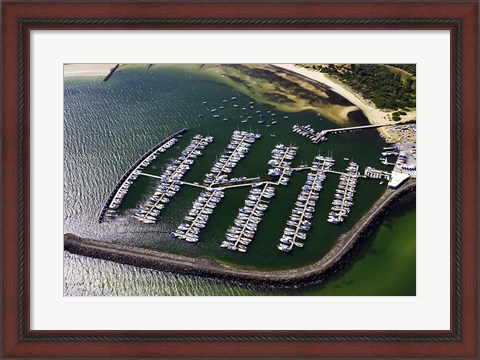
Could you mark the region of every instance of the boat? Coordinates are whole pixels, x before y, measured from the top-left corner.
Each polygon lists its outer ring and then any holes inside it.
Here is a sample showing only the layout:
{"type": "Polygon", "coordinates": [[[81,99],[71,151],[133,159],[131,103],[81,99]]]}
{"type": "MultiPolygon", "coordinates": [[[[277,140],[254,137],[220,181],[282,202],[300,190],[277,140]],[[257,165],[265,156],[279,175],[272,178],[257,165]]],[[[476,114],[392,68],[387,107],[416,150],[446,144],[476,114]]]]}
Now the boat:
{"type": "Polygon", "coordinates": [[[289,253],[291,250],[292,249],[288,246],[284,244],[280,244],[276,247],[280,250],[284,252],[289,253]]]}

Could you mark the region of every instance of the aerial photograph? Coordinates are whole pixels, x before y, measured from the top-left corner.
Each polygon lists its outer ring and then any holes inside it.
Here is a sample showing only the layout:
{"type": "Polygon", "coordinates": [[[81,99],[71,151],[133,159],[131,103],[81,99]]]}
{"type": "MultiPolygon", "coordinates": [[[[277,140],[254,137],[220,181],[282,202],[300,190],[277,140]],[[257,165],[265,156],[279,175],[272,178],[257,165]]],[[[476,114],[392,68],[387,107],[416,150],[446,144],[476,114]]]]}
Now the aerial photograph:
{"type": "Polygon", "coordinates": [[[416,296],[416,64],[124,64],[64,64],[64,296],[416,296]]]}

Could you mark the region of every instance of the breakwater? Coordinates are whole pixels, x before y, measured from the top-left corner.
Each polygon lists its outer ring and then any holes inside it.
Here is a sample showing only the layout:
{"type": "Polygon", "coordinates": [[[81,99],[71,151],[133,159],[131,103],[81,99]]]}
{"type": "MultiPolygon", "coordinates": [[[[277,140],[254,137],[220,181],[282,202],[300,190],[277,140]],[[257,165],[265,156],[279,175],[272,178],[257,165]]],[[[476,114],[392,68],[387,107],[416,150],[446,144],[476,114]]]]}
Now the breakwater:
{"type": "Polygon", "coordinates": [[[71,234],[64,234],[64,247],[66,251],[86,256],[100,258],[135,266],[148,268],[175,273],[213,278],[273,288],[295,288],[322,283],[346,267],[365,242],[376,229],[383,218],[388,213],[403,199],[414,194],[416,190],[416,183],[411,181],[398,190],[387,190],[382,196],[350,231],[340,236],[333,248],[319,261],[311,265],[297,269],[281,271],[268,271],[246,270],[222,264],[213,260],[170,254],[142,248],[118,244],[107,243],[89,239],[83,239],[71,234]]]}
{"type": "Polygon", "coordinates": [[[109,80],[116,70],[119,68],[120,64],[118,64],[110,70],[109,74],[105,77],[103,81],[105,82],[109,80]]]}
{"type": "Polygon", "coordinates": [[[130,176],[135,169],[147,158],[165,144],[169,141],[181,135],[188,130],[184,128],[169,136],[143,154],[122,176],[112,190],[104,204],[100,213],[98,220],[99,224],[103,221],[105,214],[109,207],[112,201],[120,188],[130,176]]]}

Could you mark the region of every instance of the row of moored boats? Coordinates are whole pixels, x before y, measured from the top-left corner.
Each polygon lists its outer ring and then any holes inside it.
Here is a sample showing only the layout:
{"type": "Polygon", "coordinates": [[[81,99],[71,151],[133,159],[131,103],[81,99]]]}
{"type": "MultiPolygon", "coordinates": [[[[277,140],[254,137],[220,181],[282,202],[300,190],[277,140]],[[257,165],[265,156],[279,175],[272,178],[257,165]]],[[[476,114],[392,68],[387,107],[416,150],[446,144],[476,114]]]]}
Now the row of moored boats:
{"type": "MultiPolygon", "coordinates": [[[[261,221],[265,211],[268,209],[269,199],[275,196],[275,187],[270,185],[270,183],[253,184],[245,201],[245,205],[239,209],[239,213],[234,221],[234,225],[228,228],[226,234],[226,239],[222,242],[221,247],[231,250],[245,253],[257,230],[257,226],[261,221]]],[[[288,181],[288,176],[292,174],[291,162],[296,154],[297,148],[293,147],[287,147],[282,144],[278,144],[272,152],[272,159],[267,163],[273,167],[271,170],[278,169],[279,173],[272,176],[279,176],[279,184],[287,185],[288,181]]]]}
{"type": "Polygon", "coordinates": [[[350,212],[350,208],[353,204],[353,198],[356,191],[356,186],[358,179],[358,165],[354,162],[350,162],[346,170],[346,173],[340,176],[340,181],[336,190],[334,199],[332,203],[331,211],[328,216],[328,222],[335,224],[343,222],[348,216],[350,212]]]}
{"type": "Polygon", "coordinates": [[[268,165],[273,166],[268,171],[269,176],[279,177],[278,182],[279,185],[287,185],[291,175],[293,171],[291,167],[292,161],[297,153],[298,147],[290,146],[286,146],[280,143],[276,145],[272,152],[271,151],[272,157],[270,161],[269,159],[268,165]]]}
{"type": "Polygon", "coordinates": [[[181,239],[182,239],[188,242],[198,242],[201,229],[205,227],[210,215],[212,214],[217,205],[224,196],[224,191],[217,189],[205,189],[194,202],[191,209],[184,218],[184,220],[170,236],[181,239]]]}
{"type": "MultiPolygon", "coordinates": [[[[223,188],[214,189],[210,188],[203,191],[194,202],[192,207],[188,214],[184,217],[184,222],[182,222],[172,234],[173,237],[183,239],[189,242],[198,242],[200,230],[205,227],[209,217],[212,214],[218,203],[224,197],[223,188]]],[[[220,184],[224,182],[228,182],[228,175],[236,165],[247,153],[250,147],[261,135],[244,131],[235,130],[232,136],[225,152],[215,163],[205,177],[204,182],[207,185],[220,184]]]]}
{"type": "Polygon", "coordinates": [[[228,176],[236,165],[246,154],[249,150],[250,146],[258,139],[260,138],[260,134],[244,131],[235,130],[225,152],[220,157],[213,166],[210,171],[205,177],[204,182],[207,185],[219,184],[228,182],[228,176]]]}
{"type": "Polygon", "coordinates": [[[180,156],[169,165],[160,177],[160,181],[157,186],[153,195],[147,200],[145,204],[139,207],[136,211],[133,217],[142,222],[148,224],[155,224],[161,211],[170,200],[180,189],[180,180],[190,168],[196,158],[200,156],[207,145],[213,141],[213,137],[204,137],[201,135],[195,135],[189,145],[182,151],[180,156]]]}
{"type": "Polygon", "coordinates": [[[110,210],[106,215],[112,214],[113,211],[119,207],[124,197],[128,193],[129,188],[138,177],[141,173],[143,169],[147,167],[153,160],[157,158],[158,154],[164,152],[178,141],[178,137],[173,137],[164,144],[159,147],[144,159],[138,164],[136,164],[134,168],[130,170],[130,174],[123,183],[118,190],[109,205],[110,210]]]}
{"type": "Polygon", "coordinates": [[[252,187],[243,207],[239,209],[239,213],[234,221],[234,225],[228,228],[226,234],[226,238],[220,246],[233,251],[246,252],[247,248],[254,236],[258,225],[261,221],[264,214],[268,207],[268,199],[272,198],[275,194],[275,188],[266,184],[265,184],[260,187],[252,187]]]}
{"type": "Polygon", "coordinates": [[[327,139],[326,137],[321,135],[321,133],[316,131],[311,125],[301,125],[295,124],[292,129],[293,132],[309,139],[314,143],[316,144],[322,141],[326,141],[327,139]]]}
{"type": "Polygon", "coordinates": [[[287,253],[291,252],[294,246],[303,247],[306,239],[307,233],[310,229],[312,225],[310,221],[315,211],[315,206],[321,190],[323,186],[323,181],[326,179],[325,170],[331,170],[335,162],[332,157],[317,155],[312,163],[311,170],[307,176],[307,180],[298,196],[291,214],[277,248],[282,251],[287,253]]]}

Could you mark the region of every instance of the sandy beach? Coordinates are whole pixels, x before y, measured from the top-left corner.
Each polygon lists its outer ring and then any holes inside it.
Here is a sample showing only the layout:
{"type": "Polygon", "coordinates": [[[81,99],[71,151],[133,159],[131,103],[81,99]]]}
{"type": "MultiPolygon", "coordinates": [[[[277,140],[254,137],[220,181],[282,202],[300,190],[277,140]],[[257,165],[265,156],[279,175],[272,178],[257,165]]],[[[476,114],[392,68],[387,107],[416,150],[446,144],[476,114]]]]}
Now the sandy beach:
{"type": "Polygon", "coordinates": [[[64,64],[64,77],[85,76],[106,76],[110,71],[116,64],[112,64],[64,64]]]}
{"type": "MultiPolygon", "coordinates": [[[[391,120],[392,111],[387,112],[376,108],[373,103],[366,100],[359,94],[351,92],[341,84],[331,78],[327,75],[318,71],[297,66],[293,64],[271,64],[273,65],[290,71],[311,79],[322,83],[330,87],[334,91],[362,110],[362,111],[371,124],[399,123],[391,120]]],[[[387,140],[392,141],[398,140],[396,134],[389,131],[388,128],[379,128],[378,130],[387,140]]],[[[416,118],[416,112],[410,112],[404,117],[407,119],[416,118]]]]}

